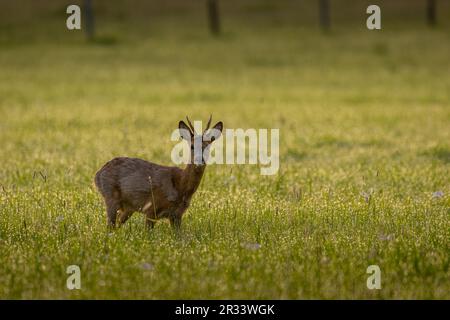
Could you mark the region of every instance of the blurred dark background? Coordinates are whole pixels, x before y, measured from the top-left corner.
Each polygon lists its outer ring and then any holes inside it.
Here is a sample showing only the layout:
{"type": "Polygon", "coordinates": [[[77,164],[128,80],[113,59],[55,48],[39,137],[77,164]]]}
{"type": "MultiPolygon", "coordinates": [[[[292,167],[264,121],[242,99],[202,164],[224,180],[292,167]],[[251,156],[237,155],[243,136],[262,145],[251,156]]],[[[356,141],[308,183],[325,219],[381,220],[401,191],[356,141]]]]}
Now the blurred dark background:
{"type": "Polygon", "coordinates": [[[378,1],[354,0],[227,0],[176,0],[172,1],[150,0],[111,1],[105,0],[79,0],[67,1],[45,0],[36,1],[30,0],[9,1],[3,0],[0,3],[0,44],[5,45],[12,43],[43,40],[60,41],[73,41],[73,37],[80,37],[80,32],[71,33],[72,38],[68,37],[65,25],[67,5],[76,4],[83,8],[83,29],[85,36],[90,29],[95,39],[106,44],[121,41],[126,39],[169,36],[177,32],[187,36],[200,37],[210,34],[226,37],[231,37],[241,33],[269,30],[301,29],[314,31],[344,32],[347,28],[366,30],[366,6],[373,4],[380,5],[382,12],[382,28],[393,30],[428,27],[446,29],[450,27],[450,0],[382,0],[378,1]],[[94,24],[90,27],[86,12],[88,7],[92,8],[94,24]]]}

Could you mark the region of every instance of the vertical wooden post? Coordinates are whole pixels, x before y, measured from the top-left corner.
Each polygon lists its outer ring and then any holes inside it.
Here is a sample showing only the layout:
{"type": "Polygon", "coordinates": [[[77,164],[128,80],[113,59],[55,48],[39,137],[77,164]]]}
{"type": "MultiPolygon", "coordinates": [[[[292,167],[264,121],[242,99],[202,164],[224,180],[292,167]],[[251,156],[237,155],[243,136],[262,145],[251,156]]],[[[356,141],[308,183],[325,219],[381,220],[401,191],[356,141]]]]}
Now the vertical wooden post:
{"type": "Polygon", "coordinates": [[[212,34],[216,36],[220,34],[220,19],[218,5],[217,0],[207,0],[207,4],[209,21],[209,27],[212,34]]]}
{"type": "Polygon", "coordinates": [[[330,15],[329,0],[319,0],[319,20],[321,28],[325,31],[328,31],[330,28],[330,15]]]}
{"type": "Polygon", "coordinates": [[[426,7],[427,15],[427,22],[429,26],[435,26],[437,21],[436,16],[436,0],[427,0],[427,9],[426,7]]]}
{"type": "Polygon", "coordinates": [[[92,0],[84,0],[83,12],[82,19],[84,19],[85,23],[84,25],[87,38],[90,40],[92,40],[94,36],[94,14],[92,6],[92,0]]]}

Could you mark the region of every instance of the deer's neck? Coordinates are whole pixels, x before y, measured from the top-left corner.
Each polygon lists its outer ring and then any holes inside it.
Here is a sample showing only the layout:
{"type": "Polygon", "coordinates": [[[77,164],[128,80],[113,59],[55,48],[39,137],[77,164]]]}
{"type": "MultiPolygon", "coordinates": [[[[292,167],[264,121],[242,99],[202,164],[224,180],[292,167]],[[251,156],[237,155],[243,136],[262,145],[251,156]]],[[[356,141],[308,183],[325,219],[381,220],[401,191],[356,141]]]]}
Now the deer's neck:
{"type": "Polygon", "coordinates": [[[184,170],[182,176],[180,186],[183,193],[187,196],[191,196],[197,189],[200,183],[204,173],[206,167],[205,165],[201,166],[197,166],[193,164],[188,164],[184,170]]]}

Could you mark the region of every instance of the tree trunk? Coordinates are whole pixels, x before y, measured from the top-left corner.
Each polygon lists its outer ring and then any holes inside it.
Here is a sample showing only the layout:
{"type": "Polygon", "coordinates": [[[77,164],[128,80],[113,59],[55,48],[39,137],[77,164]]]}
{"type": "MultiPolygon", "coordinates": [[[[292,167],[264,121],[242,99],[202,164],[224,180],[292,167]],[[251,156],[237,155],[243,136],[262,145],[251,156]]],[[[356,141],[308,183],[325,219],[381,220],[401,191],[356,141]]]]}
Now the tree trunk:
{"type": "Polygon", "coordinates": [[[85,22],[84,26],[85,26],[86,37],[87,35],[88,40],[92,40],[94,36],[94,14],[92,6],[92,0],[84,0],[83,12],[84,18],[82,15],[82,20],[83,18],[85,22]]]}
{"type": "Polygon", "coordinates": [[[210,31],[213,35],[217,35],[216,36],[220,34],[220,21],[218,5],[217,0],[207,0],[208,13],[209,19],[209,25],[210,31]]]}

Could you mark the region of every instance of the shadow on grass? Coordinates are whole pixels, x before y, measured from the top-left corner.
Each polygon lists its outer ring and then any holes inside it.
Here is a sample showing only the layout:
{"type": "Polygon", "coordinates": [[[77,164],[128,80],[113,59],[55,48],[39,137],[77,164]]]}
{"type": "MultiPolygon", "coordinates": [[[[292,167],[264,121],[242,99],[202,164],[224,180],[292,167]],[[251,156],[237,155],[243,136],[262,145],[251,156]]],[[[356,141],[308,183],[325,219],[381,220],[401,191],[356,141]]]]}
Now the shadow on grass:
{"type": "Polygon", "coordinates": [[[445,146],[439,145],[425,151],[420,154],[423,155],[434,158],[447,164],[450,163],[450,148],[449,148],[445,146]]]}
{"type": "Polygon", "coordinates": [[[96,36],[92,38],[87,40],[87,43],[90,44],[102,46],[113,46],[118,44],[119,42],[118,38],[114,36],[108,36],[104,35],[106,36],[96,36]]]}

